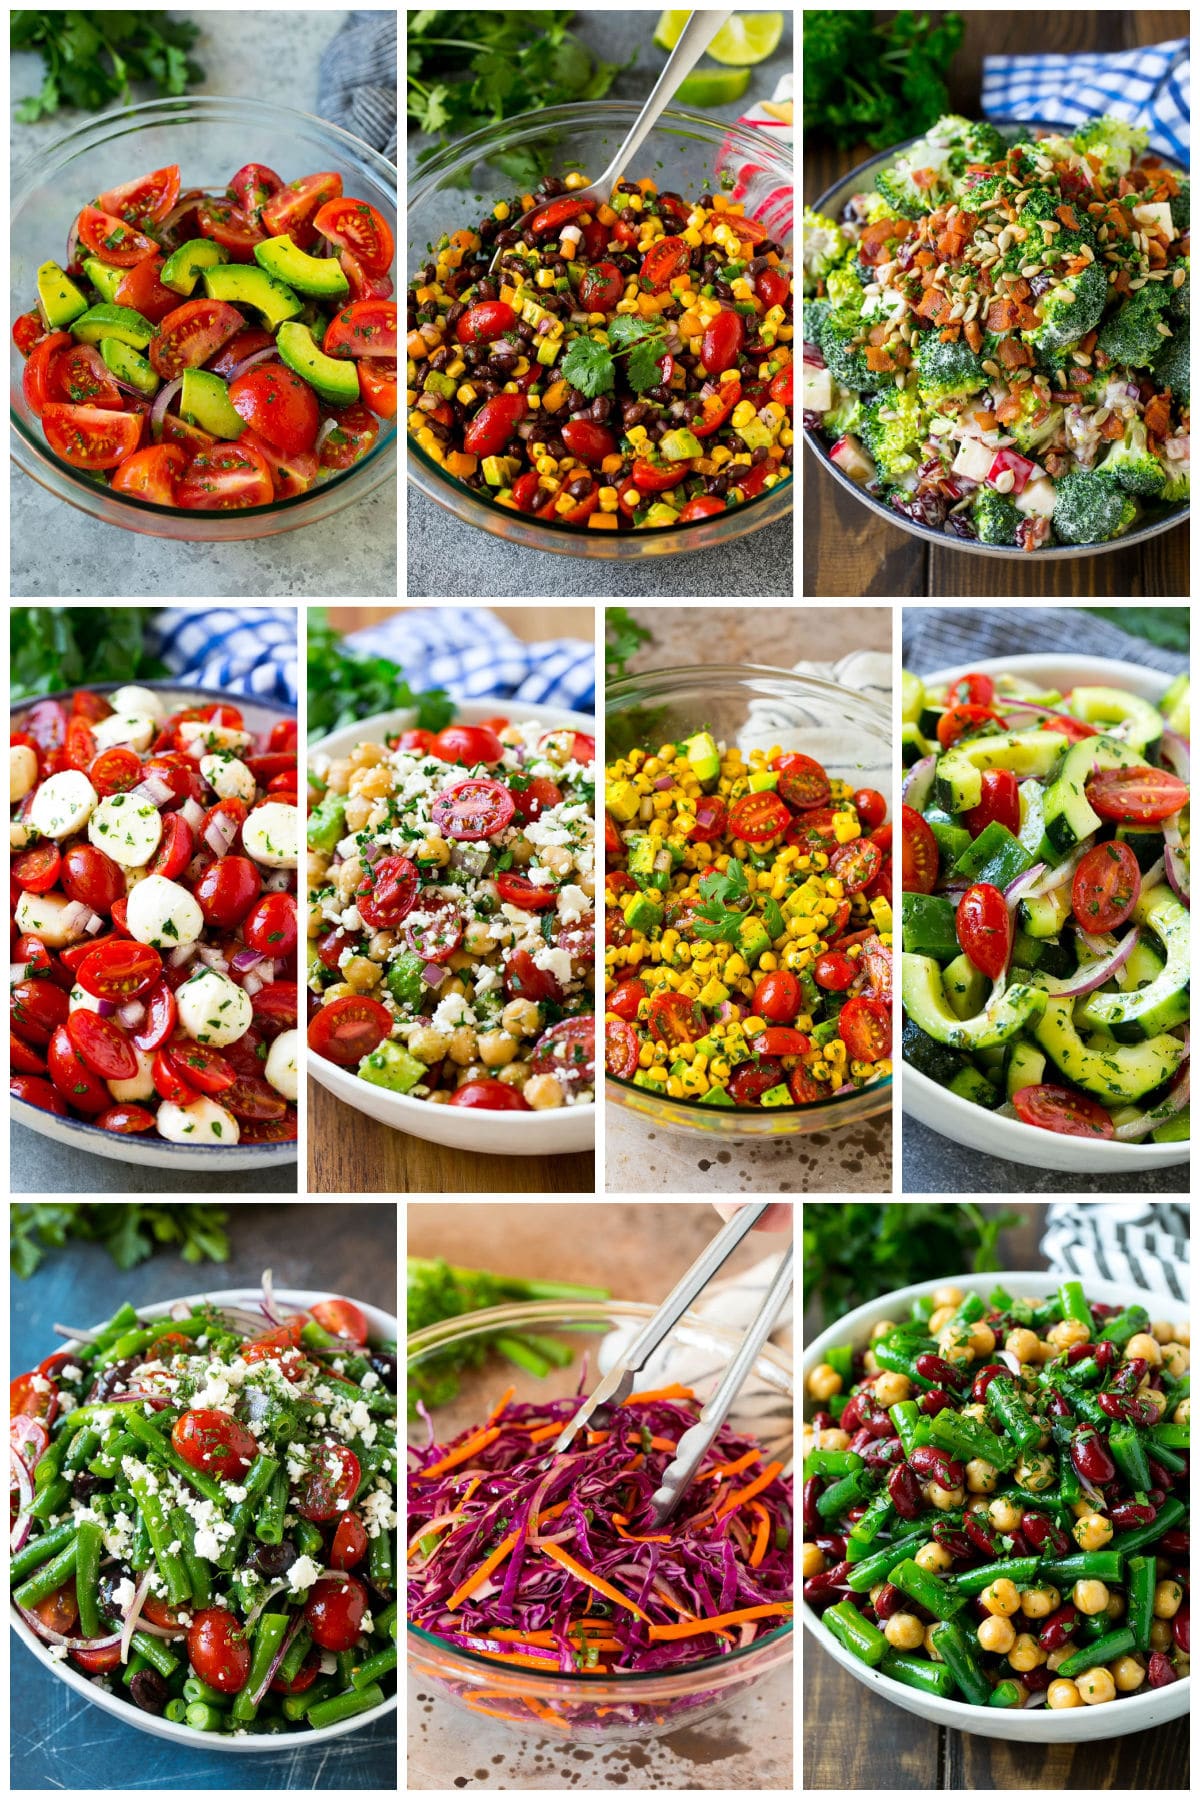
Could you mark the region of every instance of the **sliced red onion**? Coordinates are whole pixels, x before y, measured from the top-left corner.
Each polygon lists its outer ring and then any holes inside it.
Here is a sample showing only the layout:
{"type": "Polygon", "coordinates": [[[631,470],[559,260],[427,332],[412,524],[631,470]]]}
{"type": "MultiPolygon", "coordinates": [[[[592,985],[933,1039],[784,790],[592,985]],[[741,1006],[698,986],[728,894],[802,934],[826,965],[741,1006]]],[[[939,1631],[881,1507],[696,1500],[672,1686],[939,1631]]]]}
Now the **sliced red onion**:
{"type": "Polygon", "coordinates": [[[198,834],[206,814],[206,808],[190,795],[179,810],[182,817],[192,830],[194,835],[198,834]]]}
{"type": "Polygon", "coordinates": [[[931,790],[937,761],[936,756],[930,755],[919,760],[908,770],[903,783],[902,794],[903,803],[918,811],[922,811],[931,790]]]}
{"type": "Polygon", "coordinates": [[[243,946],[236,951],[231,959],[231,967],[241,973],[257,967],[263,960],[263,954],[247,946],[243,946]]]}
{"type": "Polygon", "coordinates": [[[1161,742],[1162,763],[1183,780],[1190,782],[1190,741],[1172,729],[1168,728],[1163,731],[1161,742]]]}
{"type": "Polygon", "coordinates": [[[195,949],[195,945],[184,945],[178,947],[171,952],[168,960],[171,967],[176,968],[184,966],[192,957],[195,949]]]}
{"type": "Polygon", "coordinates": [[[666,774],[657,778],[654,783],[655,790],[660,792],[669,790],[673,786],[675,779],[674,775],[666,774]]]}
{"type": "Polygon", "coordinates": [[[113,1001],[101,998],[97,1000],[95,1010],[99,1016],[109,1018],[114,1017],[118,1010],[117,1004],[113,1001]]]}
{"type": "Polygon", "coordinates": [[[93,935],[103,926],[103,920],[89,907],[83,901],[70,901],[61,916],[61,927],[64,933],[73,937],[79,934],[93,935]]]}
{"type": "Polygon", "coordinates": [[[1142,892],[1147,892],[1155,886],[1160,884],[1165,878],[1165,858],[1159,858],[1148,871],[1143,874],[1141,884],[1142,892]]]}
{"type": "Polygon", "coordinates": [[[1181,846],[1177,849],[1173,844],[1167,848],[1165,856],[1165,869],[1168,882],[1176,896],[1190,911],[1190,869],[1188,860],[1181,846]]]}
{"type": "Polygon", "coordinates": [[[266,875],[263,881],[263,892],[287,892],[292,890],[294,872],[286,869],[276,869],[266,875]]]}
{"type": "Polygon", "coordinates": [[[1039,984],[1052,994],[1068,997],[1078,997],[1092,992],[1114,977],[1127,962],[1140,936],[1140,929],[1135,927],[1113,950],[1096,961],[1086,964],[1069,977],[1061,978],[1040,975],[1039,984]]]}
{"type": "Polygon", "coordinates": [[[230,852],[238,830],[237,823],[222,811],[213,812],[203,833],[203,841],[219,860],[230,852]]]}
{"type": "Polygon", "coordinates": [[[1070,884],[1076,869],[1091,846],[1090,838],[1076,847],[1064,862],[1050,867],[1036,885],[1031,889],[1028,897],[1045,897],[1070,884]]]}
{"type": "Polygon", "coordinates": [[[1004,891],[1004,898],[1010,913],[1014,910],[1016,905],[1035,885],[1045,868],[1045,864],[1039,862],[1012,882],[1004,891]]]}
{"type": "Polygon", "coordinates": [[[266,361],[273,360],[281,360],[276,347],[272,345],[253,354],[242,360],[231,369],[225,378],[227,383],[231,383],[241,375],[256,366],[266,361]]]}
{"type": "Polygon", "coordinates": [[[182,389],[182,376],[170,382],[166,383],[155,398],[150,415],[151,434],[155,442],[161,441],[163,423],[169,404],[182,389]]]}
{"type": "Polygon", "coordinates": [[[422,977],[425,985],[436,989],[444,981],[448,972],[443,966],[436,963],[430,962],[423,966],[422,977]]]}
{"type": "Polygon", "coordinates": [[[146,801],[158,808],[173,798],[173,791],[169,783],[154,774],[142,778],[134,788],[129,790],[130,798],[146,801]]]}
{"type": "Polygon", "coordinates": [[[143,1021],[146,1008],[140,1000],[132,1000],[121,1006],[117,1016],[122,1026],[131,1031],[136,1029],[143,1021]]]}

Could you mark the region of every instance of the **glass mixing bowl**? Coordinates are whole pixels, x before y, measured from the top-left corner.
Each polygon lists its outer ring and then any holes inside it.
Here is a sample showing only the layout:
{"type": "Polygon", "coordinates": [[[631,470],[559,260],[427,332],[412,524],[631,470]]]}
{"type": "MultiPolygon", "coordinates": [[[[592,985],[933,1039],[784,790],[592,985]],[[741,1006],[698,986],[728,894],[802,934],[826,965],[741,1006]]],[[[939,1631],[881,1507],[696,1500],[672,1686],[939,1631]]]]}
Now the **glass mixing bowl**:
{"type": "MultiPolygon", "coordinates": [[[[475,228],[499,200],[532,190],[543,177],[581,171],[591,180],[605,169],[641,110],[634,103],[609,101],[549,108],[489,127],[446,148],[410,180],[407,274],[427,263],[430,249],[446,232],[475,228]]],[[[783,519],[793,511],[791,479],[737,509],[675,528],[621,533],[537,521],[482,500],[450,476],[409,438],[408,477],[423,494],[460,519],[518,545],[582,558],[626,560],[717,548],[783,519]]],[[[784,146],[761,130],[722,124],[670,109],[657,122],[626,178],[652,175],[658,186],[688,196],[722,190],[722,171],[741,178],[733,196],[743,203],[746,216],[755,216],[769,196],[793,184],[793,166],[784,146]]]]}
{"type": "MultiPolygon", "coordinates": [[[[777,747],[806,753],[853,787],[870,786],[890,795],[892,784],[891,723],[889,711],[862,695],[824,679],[769,668],[717,665],[653,671],[608,684],[606,695],[606,756],[610,761],[634,747],[680,741],[703,729],[744,751],[777,747]]],[[[608,1075],[605,1079],[605,1097],[667,1129],[723,1140],[802,1135],[855,1123],[890,1110],[892,1079],[889,1074],[867,1087],[802,1106],[767,1109],[734,1105],[715,1107],[656,1094],[608,1075]]]]}
{"type": "MultiPolygon", "coordinates": [[[[10,320],[30,309],[36,299],[36,271],[45,260],[65,258],[68,233],[80,210],[94,195],[163,166],[179,163],[183,185],[222,190],[240,166],[251,159],[275,169],[286,182],[327,169],[341,174],[345,193],[369,202],[396,228],[396,169],[369,147],[328,122],[264,100],[190,96],[145,104],[85,121],[13,172],[10,212],[10,320]]],[[[28,475],[59,498],[102,521],[140,534],[185,541],[237,541],[279,534],[322,521],[395,477],[396,431],[384,421],[375,444],[362,460],[301,496],[267,506],[212,513],[161,506],[101,486],[54,454],[22,391],[23,357],[11,346],[10,411],[14,462],[28,475]]]]}
{"type": "MultiPolygon", "coordinates": [[[[671,1671],[604,1677],[582,1674],[552,1676],[506,1665],[458,1647],[412,1624],[407,1626],[409,1668],[460,1709],[498,1719],[525,1738],[627,1744],[668,1735],[721,1711],[759,1682],[787,1665],[792,1655],[793,1625],[790,1619],[742,1649],[671,1671]]],[[[439,1355],[457,1364],[466,1355],[483,1365],[464,1370],[454,1399],[426,1405],[436,1441],[444,1443],[486,1418],[508,1388],[517,1405],[586,1392],[597,1382],[596,1352],[604,1334],[619,1329],[632,1336],[657,1310],[645,1302],[522,1302],[453,1318],[411,1334],[407,1340],[408,1381],[417,1373],[433,1375],[439,1355]],[[541,1379],[483,1350],[483,1342],[502,1330],[552,1336],[570,1351],[570,1360],[541,1379]]],[[[790,1471],[793,1456],[794,1394],[792,1361],[786,1351],[769,1342],[756,1360],[728,1417],[733,1427],[755,1437],[790,1471]]],[[[672,1379],[686,1380],[703,1400],[712,1392],[742,1336],[687,1312],[675,1326],[645,1373],[654,1385],[669,1362],[672,1379]]],[[[410,1443],[425,1444],[429,1428],[419,1416],[408,1426],[410,1443]]]]}

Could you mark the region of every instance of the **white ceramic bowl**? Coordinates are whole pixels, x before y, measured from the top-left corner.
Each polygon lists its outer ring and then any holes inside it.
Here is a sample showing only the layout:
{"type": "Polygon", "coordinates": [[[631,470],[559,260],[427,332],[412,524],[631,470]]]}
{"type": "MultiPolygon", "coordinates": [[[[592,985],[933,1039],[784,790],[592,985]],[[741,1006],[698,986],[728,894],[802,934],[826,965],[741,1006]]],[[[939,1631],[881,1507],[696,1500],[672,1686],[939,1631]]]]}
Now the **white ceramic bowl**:
{"type": "MultiPolygon", "coordinates": [[[[118,1134],[79,1119],[61,1117],[14,1097],[10,1102],[13,1120],[50,1139],[111,1160],[143,1167],[217,1171],[261,1169],[280,1166],[297,1161],[297,1141],[272,1144],[240,1144],[228,1147],[176,1144],[154,1134],[118,1134]]],[[[238,708],[251,732],[269,731],[280,719],[295,718],[295,710],[274,701],[174,682],[148,680],[137,683],[162,695],[172,709],[219,701],[238,708]]],[[[42,699],[61,700],[70,706],[71,690],[54,694],[30,697],[10,705],[12,720],[42,699]]],[[[102,696],[130,683],[124,682],[81,683],[102,696]]]]}
{"type": "MultiPolygon", "coordinates": [[[[184,1749],[252,1754],[273,1753],[277,1758],[284,1749],[304,1749],[310,1744],[324,1744],[396,1711],[398,1694],[391,1695],[380,1708],[318,1731],[301,1725],[295,1733],[233,1736],[218,1732],[202,1732],[141,1710],[116,1694],[107,1693],[67,1663],[52,1659],[46,1646],[30,1629],[10,1601],[10,1619],[14,1632],[41,1664],[76,1693],[120,1721],[152,1735],[169,1740],[184,1749]]],[[[252,1308],[258,1304],[262,1289],[238,1288],[183,1296],[186,1305],[211,1301],[214,1305],[252,1308]]],[[[363,1302],[354,1301],[365,1316],[372,1339],[398,1343],[398,1318],[363,1302]]],[[[307,1310],[317,1303],[334,1297],[324,1290],[275,1289],[275,1297],[281,1305],[307,1310]]],[[[173,1300],[136,1307],[140,1318],[151,1319],[166,1316],[179,1301],[173,1300]]],[[[77,1340],[62,1340],[59,1350],[75,1348],[77,1340]]]]}
{"type": "MultiPolygon", "coordinates": [[[[905,1063],[901,1075],[902,1110],[933,1130],[965,1146],[1018,1164],[1073,1173],[1117,1174],[1174,1166],[1189,1161],[1190,1143],[1153,1144],[1086,1139],[1058,1134],[995,1113],[958,1097],[905,1063]]],[[[1062,690],[1078,684],[1119,686],[1157,705],[1172,678],[1139,665],[1095,657],[1038,653],[968,662],[926,675],[914,670],[928,687],[940,687],[970,669],[994,675],[1007,673],[1062,690]]]]}
{"type": "MultiPolygon", "coordinates": [[[[345,1104],[385,1125],[424,1140],[457,1149],[503,1155],[549,1155],[593,1149],[595,1140],[595,1103],[544,1111],[504,1112],[433,1104],[375,1085],[309,1051],[307,1064],[310,1075],[345,1104]]],[[[597,720],[589,716],[556,708],[494,698],[455,703],[455,720],[474,725],[503,714],[516,723],[534,721],[547,729],[572,728],[594,738],[597,720]]],[[[308,746],[308,754],[346,755],[357,743],[397,733],[416,724],[413,709],[401,709],[372,717],[341,729],[308,746]]]]}
{"type": "MultiPolygon", "coordinates": [[[[1160,1689],[1148,1689],[1111,1703],[1060,1711],[990,1708],[924,1694],[869,1667],[840,1644],[807,1605],[802,1605],[803,1624],[816,1643],[861,1683],[892,1703],[935,1724],[1011,1742],[1067,1744],[1102,1741],[1157,1727],[1183,1715],[1189,1710],[1190,1680],[1179,1681],[1160,1689]]],[[[898,1322],[909,1316],[912,1301],[944,1282],[923,1281],[864,1304],[826,1330],[803,1352],[803,1391],[807,1396],[807,1378],[832,1346],[848,1343],[866,1346],[872,1327],[886,1318],[898,1322]]],[[[1044,1271],[955,1275],[953,1282],[962,1292],[986,1295],[999,1285],[1016,1297],[1043,1298],[1058,1286],[1054,1274],[1044,1271]]],[[[1135,1301],[1144,1304],[1152,1317],[1174,1321],[1186,1316],[1186,1304],[1157,1291],[1129,1290],[1116,1283],[1095,1278],[1084,1282],[1087,1299],[1122,1307],[1135,1301]]],[[[806,1402],[806,1413],[816,1410],[806,1402]]]]}

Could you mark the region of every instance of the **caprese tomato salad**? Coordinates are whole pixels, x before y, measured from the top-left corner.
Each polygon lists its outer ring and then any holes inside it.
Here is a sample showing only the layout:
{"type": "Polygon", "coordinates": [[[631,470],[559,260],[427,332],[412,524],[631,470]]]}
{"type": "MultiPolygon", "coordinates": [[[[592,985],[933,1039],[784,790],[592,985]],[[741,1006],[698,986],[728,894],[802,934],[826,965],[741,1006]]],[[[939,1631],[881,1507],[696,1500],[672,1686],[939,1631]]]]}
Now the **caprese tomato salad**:
{"type": "Polygon", "coordinates": [[[1054,1133],[1128,1142],[1172,1142],[1189,1138],[1190,818],[1190,685],[1181,675],[1157,705],[1119,686],[1076,686],[1066,693],[1006,674],[967,672],[948,686],[928,689],[915,676],[904,675],[903,737],[906,772],[902,817],[903,1051],[906,1063],[962,1099],[1054,1133]]]}
{"type": "Polygon", "coordinates": [[[298,814],[296,722],[282,719],[265,734],[249,731],[237,706],[223,700],[173,707],[161,691],[128,685],[104,695],[81,689],[70,700],[38,699],[15,717],[11,741],[11,1093],[43,1110],[123,1134],[155,1133],[175,1144],[222,1146],[295,1140],[299,1053],[296,985],[298,814]]]}
{"type": "Polygon", "coordinates": [[[373,204],[343,194],[341,175],[328,170],[288,183],[264,164],[248,163],[223,190],[182,189],[179,165],[170,165],[104,193],[82,208],[70,231],[63,266],[50,259],[38,269],[36,305],[15,319],[13,341],[26,359],[22,380],[25,402],[42,425],[49,447],[63,462],[123,495],[184,510],[228,510],[263,506],[301,494],[365,456],[396,411],[396,312],[391,274],[393,231],[373,204]]]}

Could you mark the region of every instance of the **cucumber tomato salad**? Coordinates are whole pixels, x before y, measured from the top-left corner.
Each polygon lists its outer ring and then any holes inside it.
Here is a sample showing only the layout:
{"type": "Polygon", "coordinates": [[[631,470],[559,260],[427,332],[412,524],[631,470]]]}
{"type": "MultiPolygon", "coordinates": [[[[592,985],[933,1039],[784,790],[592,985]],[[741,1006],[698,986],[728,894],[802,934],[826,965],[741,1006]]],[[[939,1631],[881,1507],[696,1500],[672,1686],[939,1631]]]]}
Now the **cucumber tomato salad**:
{"type": "Polygon", "coordinates": [[[1006,674],[967,672],[946,687],[928,688],[905,672],[902,735],[906,771],[902,810],[903,1054],[907,1063],[963,1099],[1054,1133],[1131,1142],[1188,1139],[1190,962],[1189,785],[1190,685],[1179,676],[1157,706],[1117,686],[1078,686],[1064,693],[1006,674]]]}
{"type": "Polygon", "coordinates": [[[290,183],[262,164],[247,163],[222,190],[182,189],[180,166],[172,164],[106,192],[82,208],[70,230],[64,266],[50,259],[38,269],[36,305],[13,323],[13,340],[25,358],[22,392],[52,451],[64,462],[117,492],[148,502],[191,510],[228,510],[262,506],[300,494],[365,456],[396,409],[396,313],[390,269],[394,247],[389,224],[370,203],[344,195],[337,172],[313,173],[290,183]]]}

